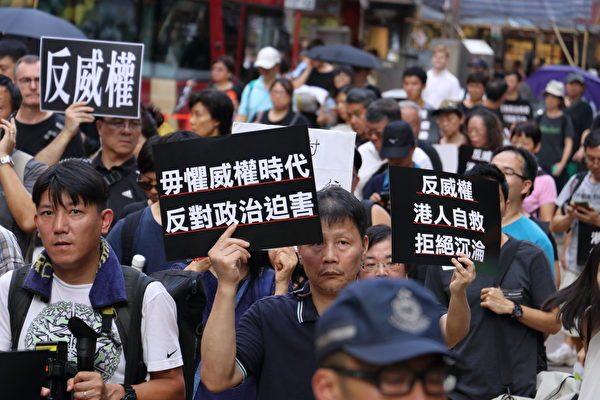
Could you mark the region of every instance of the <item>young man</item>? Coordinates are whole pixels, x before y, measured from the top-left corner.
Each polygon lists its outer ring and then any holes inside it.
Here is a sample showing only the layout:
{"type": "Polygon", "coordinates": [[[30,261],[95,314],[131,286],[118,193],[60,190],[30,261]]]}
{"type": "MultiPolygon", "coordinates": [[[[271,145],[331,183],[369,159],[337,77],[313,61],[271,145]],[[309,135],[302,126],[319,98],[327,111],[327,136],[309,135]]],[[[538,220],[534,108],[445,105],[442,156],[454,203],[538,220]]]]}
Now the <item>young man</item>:
{"type": "Polygon", "coordinates": [[[80,372],[68,382],[68,389],[77,399],[161,399],[183,400],[184,396],[184,385],[181,367],[183,362],[179,345],[175,303],[160,283],[152,282],[146,288],[142,298],[140,329],[144,365],[150,376],[147,382],[136,360],[132,360],[123,348],[124,334],[129,335],[133,326],[126,332],[113,314],[111,325],[103,324],[106,320],[100,312],[132,300],[128,296],[124,270],[110,247],[101,237],[107,233],[113,217],[112,211],[106,208],[108,189],[102,178],[88,163],[78,160],[67,160],[48,169],[36,182],[32,194],[37,211],[35,222],[45,250],[31,267],[8,273],[0,278],[0,351],[31,349],[41,342],[65,341],[69,343],[69,361],[76,361],[75,341],[67,327],[68,320],[76,315],[99,334],[95,364],[96,372],[80,372]],[[19,301],[8,301],[9,294],[30,302],[23,315],[15,315],[19,301]],[[20,325],[17,318],[22,318],[22,328],[19,332],[12,329],[20,325]],[[131,369],[136,377],[128,381],[127,374],[131,369]]]}
{"type": "Polygon", "coordinates": [[[317,359],[319,367],[312,378],[313,391],[317,400],[440,400],[447,399],[447,394],[453,387],[449,378],[449,365],[453,356],[443,341],[443,336],[437,321],[442,310],[432,295],[418,284],[409,280],[389,279],[373,279],[355,283],[344,289],[338,298],[317,323],[316,336],[317,359]]]}
{"type": "Polygon", "coordinates": [[[519,88],[521,81],[521,75],[516,69],[507,73],[504,78],[507,88],[504,101],[500,106],[500,111],[504,125],[509,128],[520,122],[524,122],[533,118],[533,111],[529,102],[521,97],[519,90],[519,88]]]}
{"type": "MultiPolygon", "coordinates": [[[[417,137],[422,140],[435,144],[438,140],[438,136],[437,128],[430,113],[435,107],[425,101],[422,95],[428,79],[427,73],[420,67],[415,66],[405,69],[402,79],[404,92],[406,92],[407,100],[417,104],[419,108],[418,116],[420,121],[419,129],[414,132],[418,132],[417,137]]],[[[403,113],[403,120],[405,118],[403,113]]]]}
{"type": "Polygon", "coordinates": [[[134,152],[141,134],[142,123],[140,119],[130,119],[103,117],[99,117],[96,122],[96,127],[102,143],[101,149],[97,156],[92,160],[92,165],[102,175],[109,186],[109,198],[108,205],[113,211],[116,218],[120,218],[124,207],[129,204],[145,200],[146,196],[142,188],[137,183],[138,174],[136,158],[134,152]]]}
{"type": "MultiPolygon", "coordinates": [[[[546,312],[540,310],[542,305],[555,289],[547,259],[541,250],[529,242],[516,240],[502,233],[500,256],[497,274],[478,274],[467,290],[467,299],[471,307],[470,331],[466,338],[456,345],[454,349],[465,367],[455,391],[448,396],[451,400],[490,399],[509,391],[512,395],[532,396],[536,389],[536,373],[538,369],[538,357],[543,341],[543,333],[555,333],[561,328],[557,318],[558,309],[546,312]]],[[[506,209],[509,190],[504,174],[495,166],[488,164],[478,164],[465,175],[489,179],[499,183],[500,211],[503,216],[506,209]]],[[[426,287],[432,290],[442,305],[449,304],[449,287],[452,273],[432,266],[427,273],[426,287]]]]}
{"type": "Polygon", "coordinates": [[[483,108],[493,113],[498,119],[501,123],[503,121],[503,117],[501,113],[500,108],[504,101],[505,97],[504,97],[507,90],[507,85],[504,80],[498,79],[487,81],[485,92],[485,98],[483,102],[483,108]]]}
{"type": "Polygon", "coordinates": [[[468,96],[460,104],[462,113],[466,114],[475,107],[483,104],[485,89],[488,79],[487,75],[480,73],[472,73],[467,76],[466,85],[467,92],[468,96]]]}
{"type": "Polygon", "coordinates": [[[551,241],[541,228],[527,216],[523,212],[523,200],[531,193],[537,172],[537,163],[533,155],[525,150],[511,146],[504,146],[493,152],[491,163],[504,173],[509,189],[507,205],[502,220],[502,229],[504,233],[518,240],[526,240],[538,246],[545,253],[554,276],[558,275],[560,271],[555,271],[554,266],[555,256],[551,241]]]}
{"type": "Polygon", "coordinates": [[[432,58],[432,68],[427,71],[427,85],[423,93],[423,97],[427,103],[431,104],[434,108],[438,108],[442,101],[448,99],[456,101],[460,101],[463,97],[463,93],[458,80],[447,68],[450,55],[448,48],[443,45],[438,45],[433,49],[432,58]]]}
{"type": "Polygon", "coordinates": [[[13,81],[15,80],[14,73],[16,63],[19,59],[27,54],[27,47],[21,41],[10,39],[0,40],[0,75],[4,75],[13,81]]]}
{"type": "Polygon", "coordinates": [[[565,87],[566,93],[565,104],[567,107],[565,110],[566,114],[570,116],[573,124],[574,132],[574,141],[573,152],[578,150],[583,132],[591,127],[594,115],[594,111],[588,102],[583,97],[585,90],[585,79],[581,74],[575,73],[571,73],[566,78],[565,87]]]}
{"type": "MultiPolygon", "coordinates": [[[[247,261],[249,243],[241,239],[231,238],[236,226],[229,227],[209,252],[209,256],[218,279],[218,286],[212,310],[204,330],[202,340],[202,380],[209,390],[219,391],[236,386],[250,375],[257,377],[258,399],[308,400],[312,398],[311,380],[317,366],[314,343],[315,323],[335,299],[343,288],[355,281],[367,247],[366,228],[366,217],[363,206],[352,194],[339,187],[332,186],[318,192],[318,200],[324,243],[299,246],[300,261],[308,278],[307,284],[299,291],[281,296],[269,297],[254,304],[242,318],[236,333],[234,327],[235,292],[242,273],[238,267],[247,261]]],[[[448,340],[459,340],[464,327],[443,322],[448,340]]]]}
{"type": "Polygon", "coordinates": [[[84,157],[83,142],[78,128],[81,123],[95,121],[91,113],[93,109],[83,103],[76,103],[69,106],[65,112],[65,116],[40,110],[40,72],[41,64],[38,56],[28,55],[18,60],[15,67],[15,80],[23,99],[22,104],[16,115],[16,123],[18,132],[16,148],[34,156],[38,161],[47,165],[53,165],[61,159],[70,158],[84,157]]]}
{"type": "Polygon", "coordinates": [[[348,92],[346,100],[346,105],[348,117],[348,122],[352,128],[352,129],[357,135],[357,147],[370,140],[367,136],[366,117],[366,112],[371,103],[377,99],[375,95],[371,90],[360,88],[353,88],[348,92]]]}

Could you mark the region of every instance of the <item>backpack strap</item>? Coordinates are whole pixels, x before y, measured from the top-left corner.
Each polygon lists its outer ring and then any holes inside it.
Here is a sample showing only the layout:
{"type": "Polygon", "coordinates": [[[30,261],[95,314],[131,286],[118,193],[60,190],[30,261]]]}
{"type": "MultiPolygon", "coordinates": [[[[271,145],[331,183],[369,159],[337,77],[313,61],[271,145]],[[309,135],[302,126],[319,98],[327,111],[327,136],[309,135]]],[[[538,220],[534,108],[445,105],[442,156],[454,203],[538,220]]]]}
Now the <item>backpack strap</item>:
{"type": "Polygon", "coordinates": [[[142,209],[130,214],[124,218],[124,221],[121,234],[121,264],[130,266],[134,255],[133,250],[134,239],[137,228],[139,226],[142,216],[142,214],[145,208],[142,209]]]}
{"type": "Polygon", "coordinates": [[[288,125],[289,126],[295,126],[295,125],[298,120],[300,116],[301,115],[297,112],[295,112],[292,119],[288,125]]]}
{"type": "Polygon", "coordinates": [[[143,349],[141,333],[141,325],[143,300],[146,288],[154,280],[150,277],[138,271],[131,267],[123,266],[123,271],[128,301],[115,307],[116,315],[116,322],[122,344],[126,362],[124,384],[136,384],[144,381],[147,373],[147,370],[143,360],[143,349]]]}
{"type": "Polygon", "coordinates": [[[575,181],[574,179],[575,184],[572,184],[572,188],[569,196],[562,206],[561,207],[561,211],[564,215],[565,213],[564,207],[570,203],[572,199],[572,198],[576,192],[580,187],[585,179],[586,175],[587,175],[588,171],[582,171],[575,175],[575,181]]]}
{"type": "Polygon", "coordinates": [[[29,264],[13,271],[9,288],[8,301],[8,310],[10,319],[11,339],[11,350],[17,350],[19,339],[27,313],[33,298],[33,294],[22,288],[22,286],[25,278],[30,268],[29,264]]]}

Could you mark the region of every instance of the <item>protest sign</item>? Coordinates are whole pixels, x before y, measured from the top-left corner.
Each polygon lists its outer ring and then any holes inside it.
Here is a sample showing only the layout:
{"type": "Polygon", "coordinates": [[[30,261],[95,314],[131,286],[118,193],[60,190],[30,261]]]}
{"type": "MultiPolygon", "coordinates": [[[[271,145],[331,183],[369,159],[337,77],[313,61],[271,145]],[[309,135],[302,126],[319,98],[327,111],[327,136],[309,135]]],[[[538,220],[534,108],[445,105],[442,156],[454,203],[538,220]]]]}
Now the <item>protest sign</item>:
{"type": "Polygon", "coordinates": [[[442,163],[442,167],[444,172],[453,173],[457,173],[458,169],[458,146],[451,144],[434,144],[433,146],[437,152],[439,156],[442,163]]]}
{"type": "Polygon", "coordinates": [[[140,118],[141,73],[144,45],[135,43],[99,41],[42,37],[40,48],[41,71],[40,80],[40,105],[42,110],[49,111],[64,112],[69,105],[78,102],[84,102],[94,108],[94,115],[128,118],[140,118]]]}
{"type": "MultiPolygon", "coordinates": [[[[318,190],[330,185],[337,185],[351,192],[353,162],[356,133],[339,131],[308,128],[311,146],[311,152],[315,176],[315,183],[318,190]]],[[[243,133],[268,129],[272,129],[276,126],[271,125],[252,123],[246,123],[234,122],[232,129],[232,133],[243,133]]]]}
{"type": "Polygon", "coordinates": [[[458,166],[457,173],[461,174],[471,169],[475,164],[482,163],[489,163],[492,158],[493,151],[477,148],[467,145],[463,145],[459,147],[458,162],[458,166]]]}
{"type": "Polygon", "coordinates": [[[592,248],[600,242],[600,227],[582,222],[580,221],[578,224],[578,231],[577,254],[577,265],[583,265],[585,264],[590,253],[592,248]]]}
{"type": "Polygon", "coordinates": [[[467,178],[454,174],[409,168],[390,167],[390,176],[392,212],[392,254],[394,262],[427,265],[452,265],[450,259],[460,252],[465,254],[474,261],[477,266],[491,266],[497,264],[499,252],[501,231],[498,184],[489,180],[467,178]]]}
{"type": "Polygon", "coordinates": [[[322,242],[322,237],[307,128],[303,127],[289,127],[241,135],[207,138],[155,145],[153,151],[159,184],[161,213],[167,259],[173,260],[205,256],[218,238],[229,225],[237,223],[238,227],[234,236],[250,241],[252,250],[322,242]]]}

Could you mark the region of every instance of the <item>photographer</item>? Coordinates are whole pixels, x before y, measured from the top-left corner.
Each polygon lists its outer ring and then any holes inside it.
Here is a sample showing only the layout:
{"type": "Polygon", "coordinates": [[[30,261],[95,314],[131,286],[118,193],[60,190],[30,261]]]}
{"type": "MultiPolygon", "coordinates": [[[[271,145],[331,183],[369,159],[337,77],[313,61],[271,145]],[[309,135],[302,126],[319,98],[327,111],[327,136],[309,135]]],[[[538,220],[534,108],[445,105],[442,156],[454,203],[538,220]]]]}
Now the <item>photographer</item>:
{"type": "MultiPolygon", "coordinates": [[[[89,164],[81,160],[66,160],[51,167],[38,179],[33,189],[33,198],[36,208],[35,222],[45,249],[32,266],[9,272],[0,278],[0,351],[34,348],[39,342],[69,342],[68,361],[75,362],[77,354],[72,336],[67,325],[70,318],[76,316],[100,335],[97,342],[94,366],[96,372],[80,372],[67,382],[67,390],[77,399],[107,399],[182,400],[184,396],[184,381],[181,367],[183,362],[178,340],[175,303],[160,282],[151,282],[138,291],[138,283],[144,277],[131,268],[122,267],[113,251],[101,235],[106,235],[113,218],[113,211],[106,208],[108,189],[100,174],[89,164]],[[127,322],[123,311],[127,311],[130,317],[127,322]],[[147,372],[151,378],[146,381],[147,372]]],[[[43,394],[48,397],[49,392],[44,389],[43,394]]]]}

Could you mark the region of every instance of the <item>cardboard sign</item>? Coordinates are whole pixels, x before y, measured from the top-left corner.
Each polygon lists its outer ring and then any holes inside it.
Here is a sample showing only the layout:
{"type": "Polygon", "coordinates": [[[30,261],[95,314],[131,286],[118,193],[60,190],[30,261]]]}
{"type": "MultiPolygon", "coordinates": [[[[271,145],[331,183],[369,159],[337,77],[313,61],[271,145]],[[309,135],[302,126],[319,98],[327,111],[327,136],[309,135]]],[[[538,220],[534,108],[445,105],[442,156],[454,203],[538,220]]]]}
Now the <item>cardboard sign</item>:
{"type": "Polygon", "coordinates": [[[458,148],[456,145],[448,144],[433,144],[433,146],[437,152],[439,156],[442,163],[443,171],[450,173],[457,173],[458,169],[458,148]]]}
{"type": "Polygon", "coordinates": [[[481,179],[472,180],[455,174],[410,168],[390,167],[390,174],[392,214],[392,256],[394,262],[427,265],[452,265],[450,259],[460,252],[465,254],[475,262],[476,266],[489,266],[490,273],[498,262],[501,229],[498,184],[489,180],[481,179]]]}
{"type": "Polygon", "coordinates": [[[593,247],[600,243],[600,227],[582,222],[578,222],[578,227],[577,257],[577,265],[584,265],[593,247]]]}
{"type": "Polygon", "coordinates": [[[489,163],[492,158],[493,151],[477,148],[467,145],[463,145],[459,147],[458,154],[458,166],[457,173],[462,174],[467,171],[471,169],[475,164],[482,163],[489,163]]]}
{"type": "Polygon", "coordinates": [[[322,242],[322,237],[307,127],[288,127],[260,132],[212,138],[203,138],[154,146],[153,150],[159,184],[160,202],[165,248],[168,260],[174,260],[205,256],[226,228],[232,224],[238,223],[234,236],[250,241],[252,250],[322,242]]]}
{"type": "MultiPolygon", "coordinates": [[[[352,132],[346,132],[308,128],[311,145],[311,152],[314,169],[316,186],[318,190],[330,185],[337,185],[351,192],[353,162],[356,133],[352,132]]],[[[244,123],[234,122],[232,129],[232,133],[240,133],[256,131],[268,129],[272,129],[276,126],[263,124],[249,123],[244,123]]]]}
{"type": "Polygon", "coordinates": [[[141,82],[144,44],[42,37],[40,48],[41,71],[40,80],[40,105],[42,110],[47,111],[64,112],[68,106],[76,102],[84,102],[94,108],[94,115],[127,118],[140,118],[141,82]]]}

